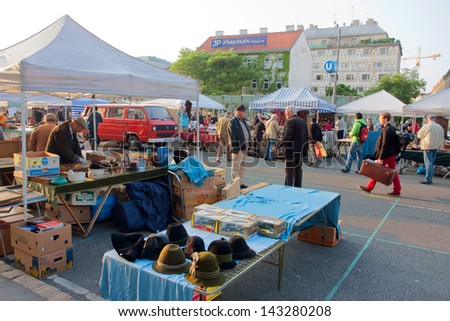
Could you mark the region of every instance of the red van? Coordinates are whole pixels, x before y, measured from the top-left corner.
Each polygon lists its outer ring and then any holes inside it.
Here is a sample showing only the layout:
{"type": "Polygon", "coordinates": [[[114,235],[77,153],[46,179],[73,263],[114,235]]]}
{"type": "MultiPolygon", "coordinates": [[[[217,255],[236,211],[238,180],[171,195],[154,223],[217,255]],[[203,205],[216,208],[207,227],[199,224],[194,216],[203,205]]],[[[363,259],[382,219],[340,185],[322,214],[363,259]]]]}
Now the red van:
{"type": "MultiPolygon", "coordinates": [[[[168,142],[173,141],[177,135],[177,124],[168,112],[165,107],[154,105],[125,105],[117,104],[102,104],[96,106],[97,110],[102,116],[103,120],[98,127],[98,136],[101,141],[113,140],[132,144],[137,141],[144,143],[149,142],[162,142],[160,141],[168,142]]],[[[92,106],[86,106],[83,116],[87,118],[90,113],[92,106]]]]}

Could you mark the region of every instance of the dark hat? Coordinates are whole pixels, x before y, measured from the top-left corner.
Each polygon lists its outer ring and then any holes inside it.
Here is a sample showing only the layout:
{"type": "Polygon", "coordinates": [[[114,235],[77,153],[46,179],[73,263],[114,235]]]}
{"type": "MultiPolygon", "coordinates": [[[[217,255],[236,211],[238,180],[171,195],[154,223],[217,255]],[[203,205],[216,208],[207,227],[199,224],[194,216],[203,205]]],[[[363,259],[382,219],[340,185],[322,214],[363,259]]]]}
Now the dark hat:
{"type": "Polygon", "coordinates": [[[205,246],[204,242],[202,238],[198,236],[190,236],[187,240],[185,248],[183,250],[186,257],[189,258],[195,252],[200,252],[205,251],[205,246]]]}
{"type": "Polygon", "coordinates": [[[160,254],[160,253],[165,246],[165,245],[169,244],[169,240],[167,236],[164,234],[158,233],[160,234],[152,234],[146,239],[145,244],[141,254],[141,259],[157,260],[160,254]]]}
{"type": "Polygon", "coordinates": [[[438,117],[435,115],[428,115],[427,119],[435,119],[438,117]]]}
{"type": "Polygon", "coordinates": [[[219,286],[224,284],[225,280],[225,276],[220,272],[220,268],[215,255],[213,253],[206,251],[202,252],[194,252],[191,257],[193,262],[189,271],[185,276],[186,280],[191,283],[202,287],[219,286]]]}
{"type": "Polygon", "coordinates": [[[211,242],[208,248],[208,251],[216,255],[216,258],[219,264],[221,270],[234,268],[236,266],[236,262],[233,259],[233,250],[229,242],[222,238],[222,239],[211,242]]]}
{"type": "Polygon", "coordinates": [[[167,228],[166,233],[169,239],[170,243],[176,244],[181,246],[185,246],[188,238],[188,234],[184,226],[180,223],[170,223],[167,228]]]}
{"type": "Polygon", "coordinates": [[[75,120],[83,129],[87,130],[88,128],[88,126],[86,120],[82,117],[81,116],[76,119],[75,120]]]}
{"type": "Polygon", "coordinates": [[[233,250],[233,259],[239,260],[248,259],[254,258],[256,254],[254,250],[250,249],[244,238],[241,236],[231,236],[228,241],[231,245],[233,250]]]}
{"type": "Polygon", "coordinates": [[[113,247],[119,255],[128,261],[133,262],[141,257],[141,253],[145,242],[142,234],[134,233],[111,233],[111,239],[113,247]]]}
{"type": "Polygon", "coordinates": [[[235,110],[238,111],[245,111],[246,110],[245,106],[241,104],[242,105],[238,105],[235,110]]]}
{"type": "Polygon", "coordinates": [[[157,261],[153,263],[152,268],[156,271],[165,274],[180,274],[185,273],[190,269],[191,263],[187,262],[182,249],[178,245],[174,244],[167,244],[162,250],[159,256],[157,261]]]}

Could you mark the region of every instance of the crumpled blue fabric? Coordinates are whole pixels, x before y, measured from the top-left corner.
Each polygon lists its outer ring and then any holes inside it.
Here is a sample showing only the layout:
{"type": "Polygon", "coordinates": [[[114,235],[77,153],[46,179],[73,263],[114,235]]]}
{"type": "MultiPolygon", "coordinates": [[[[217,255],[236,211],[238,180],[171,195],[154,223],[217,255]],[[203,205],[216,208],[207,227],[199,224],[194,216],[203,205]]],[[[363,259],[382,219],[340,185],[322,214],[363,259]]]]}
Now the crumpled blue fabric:
{"type": "Polygon", "coordinates": [[[207,171],[204,167],[203,163],[194,157],[187,157],[182,161],[178,164],[170,164],[168,169],[174,172],[179,169],[183,171],[196,186],[200,186],[203,184],[203,180],[209,176],[207,171]]]}
{"type": "Polygon", "coordinates": [[[170,219],[172,209],[170,183],[168,177],[163,177],[165,178],[154,179],[146,181],[139,181],[127,184],[126,187],[126,191],[131,200],[134,200],[141,213],[145,216],[145,224],[151,231],[161,231],[166,229],[170,219]]]}

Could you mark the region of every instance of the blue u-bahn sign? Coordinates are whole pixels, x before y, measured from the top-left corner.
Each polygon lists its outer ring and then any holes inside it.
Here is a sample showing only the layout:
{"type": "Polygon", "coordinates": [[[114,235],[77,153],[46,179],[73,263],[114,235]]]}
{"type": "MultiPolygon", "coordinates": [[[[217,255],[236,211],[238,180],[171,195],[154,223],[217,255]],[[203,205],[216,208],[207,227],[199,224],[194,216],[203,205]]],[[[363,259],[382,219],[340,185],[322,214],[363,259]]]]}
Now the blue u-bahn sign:
{"type": "Polygon", "coordinates": [[[324,63],[323,67],[325,71],[329,73],[333,73],[336,72],[337,62],[334,60],[328,60],[324,63]]]}

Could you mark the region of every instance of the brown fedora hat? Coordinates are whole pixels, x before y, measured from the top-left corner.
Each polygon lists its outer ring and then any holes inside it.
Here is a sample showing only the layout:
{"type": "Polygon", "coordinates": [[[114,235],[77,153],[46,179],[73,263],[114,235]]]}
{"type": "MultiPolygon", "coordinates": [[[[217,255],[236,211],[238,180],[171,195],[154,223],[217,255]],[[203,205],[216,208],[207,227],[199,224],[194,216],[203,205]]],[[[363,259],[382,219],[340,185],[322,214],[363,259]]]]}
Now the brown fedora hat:
{"type": "Polygon", "coordinates": [[[156,271],[165,274],[180,274],[185,273],[190,269],[191,263],[187,262],[183,251],[178,245],[174,244],[167,244],[162,250],[159,256],[157,261],[153,263],[152,268],[156,271]]]}
{"type": "Polygon", "coordinates": [[[210,252],[205,251],[200,253],[196,252],[191,256],[192,260],[192,264],[188,274],[185,275],[185,279],[192,284],[197,285],[202,287],[219,286],[224,284],[226,277],[220,272],[220,268],[216,256],[210,252]]]}

